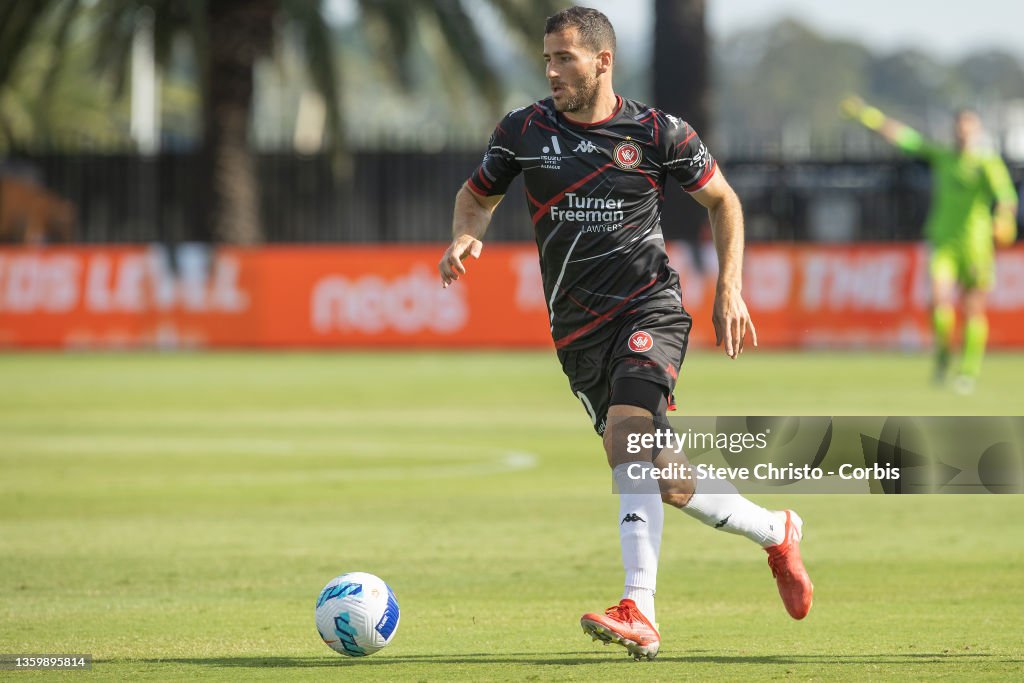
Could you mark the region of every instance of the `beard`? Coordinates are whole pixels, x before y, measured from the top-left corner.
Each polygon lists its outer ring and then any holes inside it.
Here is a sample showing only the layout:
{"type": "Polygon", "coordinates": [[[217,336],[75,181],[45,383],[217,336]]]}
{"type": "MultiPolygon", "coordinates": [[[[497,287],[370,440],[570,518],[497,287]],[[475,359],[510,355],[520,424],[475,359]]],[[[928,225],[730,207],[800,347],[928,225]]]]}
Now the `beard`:
{"type": "Polygon", "coordinates": [[[556,110],[560,112],[574,113],[586,109],[592,108],[596,101],[597,97],[599,84],[596,76],[593,77],[583,76],[576,85],[574,93],[566,95],[560,107],[556,102],[556,110]]]}

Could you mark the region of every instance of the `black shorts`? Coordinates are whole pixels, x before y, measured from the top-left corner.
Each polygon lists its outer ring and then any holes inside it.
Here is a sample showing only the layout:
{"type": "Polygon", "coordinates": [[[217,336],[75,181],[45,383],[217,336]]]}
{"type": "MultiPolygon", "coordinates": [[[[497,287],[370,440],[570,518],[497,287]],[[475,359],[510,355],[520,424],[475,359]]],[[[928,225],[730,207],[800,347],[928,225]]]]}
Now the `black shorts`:
{"type": "Polygon", "coordinates": [[[604,343],[578,350],[558,351],[558,358],[569,380],[571,389],[581,402],[592,420],[595,431],[601,436],[604,432],[613,384],[618,378],[629,377],[643,379],[664,387],[670,409],[674,409],[672,395],[686,351],[693,318],[681,307],[640,310],[627,314],[614,322],[617,328],[604,343]]]}

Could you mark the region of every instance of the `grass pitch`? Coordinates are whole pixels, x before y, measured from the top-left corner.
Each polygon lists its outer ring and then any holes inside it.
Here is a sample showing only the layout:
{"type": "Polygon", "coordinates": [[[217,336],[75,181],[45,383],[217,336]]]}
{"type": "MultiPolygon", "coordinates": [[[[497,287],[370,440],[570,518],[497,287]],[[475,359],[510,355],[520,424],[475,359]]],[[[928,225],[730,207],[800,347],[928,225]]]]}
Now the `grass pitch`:
{"type": "MultiPolygon", "coordinates": [[[[0,672],[14,678],[248,679],[441,680],[1012,679],[1024,668],[1024,496],[821,496],[757,497],[765,506],[793,506],[807,522],[803,553],[816,586],[815,608],[803,623],[787,618],[761,551],[742,538],[716,532],[668,509],[657,600],[663,650],[655,662],[633,663],[622,648],[604,648],[583,637],[578,615],[616,602],[621,586],[616,512],[600,445],[551,353],[3,355],[0,363],[0,653],[93,653],[93,671],[61,674],[0,672]],[[371,658],[346,660],[320,644],[313,622],[314,600],[327,579],[353,569],[382,575],[397,592],[403,615],[394,644],[371,658]]],[[[704,350],[688,357],[678,392],[680,409],[693,414],[1021,414],[1024,357],[991,355],[977,394],[967,399],[929,387],[927,358],[901,355],[746,354],[736,363],[704,350]]]]}

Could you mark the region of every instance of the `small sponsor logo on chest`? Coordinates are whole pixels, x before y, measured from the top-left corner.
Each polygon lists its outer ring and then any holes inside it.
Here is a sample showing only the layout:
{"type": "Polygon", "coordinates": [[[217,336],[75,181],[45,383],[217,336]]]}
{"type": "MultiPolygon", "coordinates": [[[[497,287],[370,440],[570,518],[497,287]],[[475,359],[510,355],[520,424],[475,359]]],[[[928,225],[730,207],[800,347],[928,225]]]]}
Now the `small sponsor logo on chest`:
{"type": "Polygon", "coordinates": [[[542,154],[540,158],[542,168],[553,170],[559,170],[561,167],[561,149],[558,137],[553,135],[550,138],[551,142],[550,146],[546,145],[541,148],[542,154]]]}

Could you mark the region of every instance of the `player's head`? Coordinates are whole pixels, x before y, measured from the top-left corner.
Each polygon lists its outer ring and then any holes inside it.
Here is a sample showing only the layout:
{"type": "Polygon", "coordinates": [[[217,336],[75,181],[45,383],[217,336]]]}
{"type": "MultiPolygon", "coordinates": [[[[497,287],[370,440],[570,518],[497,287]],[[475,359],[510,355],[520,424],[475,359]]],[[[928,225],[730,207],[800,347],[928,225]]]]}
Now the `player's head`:
{"type": "Polygon", "coordinates": [[[982,133],[982,125],[980,117],[975,110],[968,108],[961,108],[956,113],[954,123],[954,136],[957,148],[962,150],[974,147],[978,141],[982,133]]]}
{"type": "Polygon", "coordinates": [[[575,112],[588,109],[594,105],[603,84],[610,89],[616,41],[614,30],[607,17],[599,11],[583,7],[570,7],[559,12],[547,19],[544,40],[544,55],[546,66],[546,74],[552,89],[553,100],[557,110],[561,112],[575,112]]]}

